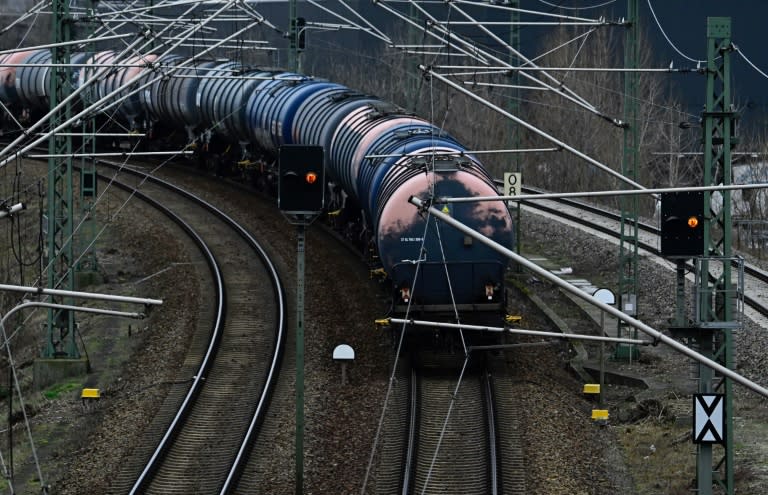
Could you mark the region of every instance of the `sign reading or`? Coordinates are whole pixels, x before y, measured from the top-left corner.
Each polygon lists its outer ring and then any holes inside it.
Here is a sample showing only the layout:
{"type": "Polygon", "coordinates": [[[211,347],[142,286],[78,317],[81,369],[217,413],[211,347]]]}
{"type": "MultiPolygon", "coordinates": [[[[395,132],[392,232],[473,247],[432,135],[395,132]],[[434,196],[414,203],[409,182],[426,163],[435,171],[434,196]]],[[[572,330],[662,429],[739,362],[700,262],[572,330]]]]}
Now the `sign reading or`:
{"type": "Polygon", "coordinates": [[[504,173],[504,189],[503,196],[518,196],[522,194],[522,184],[521,173],[508,173],[504,173]]]}

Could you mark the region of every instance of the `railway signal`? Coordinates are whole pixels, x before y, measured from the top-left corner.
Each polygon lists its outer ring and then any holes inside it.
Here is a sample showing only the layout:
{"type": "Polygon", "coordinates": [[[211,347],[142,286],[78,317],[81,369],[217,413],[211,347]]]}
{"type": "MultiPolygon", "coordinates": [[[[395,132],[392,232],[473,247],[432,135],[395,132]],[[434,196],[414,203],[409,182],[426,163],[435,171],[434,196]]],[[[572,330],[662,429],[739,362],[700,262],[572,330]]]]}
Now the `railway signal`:
{"type": "Polygon", "coordinates": [[[321,211],[324,205],[324,192],[325,188],[324,173],[324,149],[318,146],[284,145],[279,148],[279,164],[278,205],[281,210],[287,213],[304,214],[315,214],[321,211]]]}
{"type": "Polygon", "coordinates": [[[292,18],[291,22],[290,47],[299,51],[303,51],[305,49],[306,41],[306,20],[302,17],[292,18]]]}
{"type": "Polygon", "coordinates": [[[677,192],[663,193],[661,199],[661,254],[666,257],[689,258],[704,255],[704,193],[700,191],[695,192],[677,192]]]}

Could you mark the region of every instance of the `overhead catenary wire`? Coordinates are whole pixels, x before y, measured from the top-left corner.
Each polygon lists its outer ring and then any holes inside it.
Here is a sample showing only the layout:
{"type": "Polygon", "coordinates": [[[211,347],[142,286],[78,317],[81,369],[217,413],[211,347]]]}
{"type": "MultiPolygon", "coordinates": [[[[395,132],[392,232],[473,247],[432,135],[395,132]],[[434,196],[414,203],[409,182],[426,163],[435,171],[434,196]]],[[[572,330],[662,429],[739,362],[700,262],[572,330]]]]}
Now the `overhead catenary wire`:
{"type": "MultiPolygon", "coordinates": [[[[538,11],[536,10],[524,9],[507,4],[497,3],[491,3],[485,6],[490,9],[503,10],[513,12],[511,11],[527,14],[533,14],[545,17],[548,17],[565,20],[584,21],[590,21],[595,19],[580,17],[564,14],[538,11]]],[[[470,6],[477,6],[477,2],[469,0],[454,0],[454,3],[462,4],[470,6]]],[[[571,9],[574,10],[582,10],[580,9],[571,9]]]]}
{"type": "MultiPolygon", "coordinates": [[[[115,97],[123,92],[132,85],[142,78],[146,77],[146,73],[140,73],[73,116],[50,131],[44,136],[34,140],[14,153],[11,157],[7,157],[8,151],[20,142],[20,138],[13,142],[0,152],[0,167],[4,166],[15,156],[23,154],[46,139],[52,134],[68,127],[73,123],[95,111],[104,111],[118,105],[131,96],[154,84],[162,76],[157,76],[142,84],[116,99],[115,97]]],[[[222,44],[224,41],[216,43],[196,56],[168,69],[170,71],[176,71],[185,68],[190,64],[222,44]]],[[[233,38],[253,26],[252,24],[224,39],[233,38]]],[[[74,94],[79,93],[85,89],[81,86],[67,98],[72,98],[74,94]]],[[[96,75],[86,81],[96,82],[96,75]]],[[[236,0],[230,0],[227,4],[232,4],[236,0]]],[[[193,35],[194,29],[189,35],[193,35]]],[[[106,67],[100,70],[106,71],[106,67]]]]}
{"type": "Polygon", "coordinates": [[[16,17],[13,22],[1,29],[0,30],[0,35],[4,34],[10,30],[18,24],[25,21],[29,17],[38,15],[42,8],[46,6],[50,3],[50,0],[43,0],[33,6],[20,16],[16,17]]]}
{"type": "MultiPolygon", "coordinates": [[[[103,67],[92,77],[85,80],[82,85],[65,98],[53,109],[46,114],[37,122],[25,130],[23,134],[7,145],[0,152],[0,168],[6,165],[14,156],[6,158],[8,153],[18,145],[23,142],[28,135],[44,125],[57,112],[62,109],[82,92],[86,90],[91,85],[96,83],[99,77],[108,71],[108,67],[103,67]]],[[[35,141],[25,149],[17,152],[15,156],[17,156],[40,143],[49,137],[53,133],[66,127],[63,123],[56,129],[47,133],[42,137],[35,141]]],[[[133,46],[140,43],[142,39],[138,39],[128,46],[133,46]]],[[[65,123],[67,126],[77,119],[71,119],[65,123]]],[[[128,49],[126,48],[123,53],[128,49]]]]}
{"type": "Polygon", "coordinates": [[[738,184],[707,186],[687,186],[667,188],[591,191],[556,193],[526,194],[511,196],[482,196],[458,198],[441,197],[436,199],[435,203],[459,203],[485,201],[524,201],[589,197],[611,197],[615,196],[656,195],[678,192],[717,192],[739,190],[745,190],[764,189],[768,188],[768,183],[753,183],[749,184],[738,184]]]}
{"type": "MultiPolygon", "coordinates": [[[[62,42],[30,46],[30,47],[0,50],[0,55],[10,54],[66,46],[82,46],[94,43],[135,37],[136,33],[125,33],[93,38],[87,38],[75,40],[67,42],[62,42]]],[[[0,67],[21,67],[48,66],[48,64],[15,64],[1,63],[0,67]]],[[[67,66],[64,64],[50,64],[53,66],[67,66]]]]}
{"type": "MultiPolygon", "coordinates": [[[[391,7],[386,8],[381,1],[379,5],[385,8],[404,22],[408,23],[421,30],[427,35],[424,25],[419,24],[391,7]]],[[[557,14],[545,13],[536,11],[520,9],[521,12],[530,13],[547,17],[552,17],[556,18],[565,17],[557,14]]],[[[511,8],[507,5],[497,4],[487,4],[483,8],[502,10],[516,10],[511,8]]],[[[690,72],[692,73],[701,69],[688,68],[678,69],[673,69],[670,71],[683,73],[690,72]]],[[[625,25],[626,21],[622,19],[614,22],[610,20],[609,24],[614,25],[625,25]]],[[[530,60],[536,60],[557,49],[557,47],[530,60]]],[[[623,124],[620,120],[608,118],[613,124],[623,124]]],[[[471,5],[476,5],[476,2],[451,2],[459,4],[465,3],[471,5]]],[[[653,102],[644,102],[655,107],[663,107],[653,102]]],[[[537,70],[533,68],[526,68],[523,72],[533,72],[537,70]]],[[[569,42],[572,42],[585,35],[581,33],[569,42]]],[[[578,17],[579,20],[595,20],[581,17],[578,17]]],[[[553,108],[563,108],[560,106],[547,105],[553,108]]],[[[521,101],[528,101],[530,100],[516,98],[521,101]]],[[[543,105],[539,102],[531,102],[538,105],[543,105]]],[[[602,88],[605,90],[615,92],[607,88],[602,88]]],[[[657,69],[656,71],[663,71],[666,69],[657,69]]],[[[430,33],[429,36],[434,36],[434,33],[430,33]]],[[[428,62],[423,65],[429,66],[428,62]]],[[[578,67],[574,69],[581,71],[578,67]]],[[[564,43],[562,46],[568,43],[564,43]]]]}
{"type": "MultiPolygon", "coordinates": [[[[84,256],[93,245],[100,236],[102,232],[106,229],[106,225],[94,238],[90,244],[86,246],[81,255],[76,261],[75,259],[75,265],[82,256],[84,256]]],[[[87,219],[86,215],[77,226],[73,229],[72,238],[79,231],[80,227],[84,224],[87,219]]],[[[99,197],[94,204],[97,204],[100,198],[105,194],[108,189],[108,186],[102,193],[99,197]]],[[[121,208],[128,204],[128,203],[133,196],[133,193],[123,204],[121,208]]],[[[123,100],[119,100],[112,105],[108,105],[105,109],[104,107],[103,110],[112,106],[113,106],[123,100]]],[[[127,153],[119,153],[120,156],[124,156],[128,159],[127,153]]],[[[50,266],[53,261],[52,259],[48,267],[44,268],[47,270],[50,266]]],[[[178,153],[172,153],[171,157],[178,155],[178,153]]],[[[147,180],[146,177],[137,188],[147,180]]],[[[65,242],[71,242],[71,238],[64,241],[65,242]]],[[[134,147],[134,151],[139,143],[137,142],[134,147]]],[[[143,89],[143,85],[135,91],[143,89]]],[[[132,83],[130,81],[125,85],[127,86],[132,83]]],[[[179,64],[179,66],[175,66],[175,68],[183,65],[185,64],[179,64]]],[[[198,57],[203,55],[202,53],[197,55],[198,57]]],[[[233,36],[235,36],[239,33],[234,33],[233,36]]],[[[244,30],[249,28],[247,26],[244,30]]],[[[140,75],[136,78],[141,77],[140,75]]],[[[66,274],[61,277],[63,278],[66,274]]],[[[124,96],[128,97],[129,95],[124,96]]],[[[120,90],[118,89],[116,92],[120,90]]]]}
{"type": "Polygon", "coordinates": [[[763,77],[768,79],[768,74],[759,68],[748,58],[738,46],[733,45],[734,49],[735,49],[736,53],[740,55],[744,61],[763,77]]]}
{"type": "Polygon", "coordinates": [[[616,2],[616,0],[607,0],[603,2],[590,5],[574,7],[565,6],[561,4],[556,4],[549,2],[545,0],[537,0],[546,5],[556,8],[564,10],[576,10],[574,11],[589,10],[599,8],[612,4],[616,2]]]}
{"type": "Polygon", "coordinates": [[[428,210],[433,215],[464,233],[511,259],[536,275],[541,277],[594,306],[648,335],[654,339],[695,360],[728,378],[763,396],[768,398],[768,389],[726,367],[709,358],[702,355],[672,338],[667,336],[650,326],[628,315],[612,306],[599,301],[577,287],[563,280],[520,255],[467,227],[450,216],[443,213],[419,198],[411,197],[410,202],[417,207],[428,210]]]}
{"type": "Polygon", "coordinates": [[[666,32],[663,28],[654,10],[652,5],[651,0],[647,0],[648,6],[654,20],[661,33],[671,48],[681,56],[687,60],[699,64],[703,64],[707,62],[704,60],[698,60],[691,57],[682,52],[672,41],[669,37],[666,32]]]}
{"type": "MultiPolygon", "coordinates": [[[[548,84],[543,81],[525,72],[519,73],[524,77],[559,95],[610,122],[616,125],[622,125],[620,120],[604,114],[593,105],[578,95],[552,75],[547,73],[545,69],[540,68],[541,74],[546,78],[553,82],[553,84],[548,84]]],[[[491,60],[501,65],[509,65],[504,60],[489,53],[481,50],[474,44],[448,31],[433,20],[431,26],[439,31],[443,31],[449,36],[452,41],[471,49],[473,55],[482,56],[478,60],[486,64],[491,60]]],[[[516,56],[527,63],[534,64],[531,60],[489,31],[485,30],[487,35],[493,38],[504,46],[507,51],[516,56]]],[[[450,46],[456,46],[452,42],[450,46]]]]}
{"type": "MultiPolygon", "coordinates": [[[[370,24],[370,22],[363,18],[360,19],[369,26],[367,28],[358,24],[346,17],[333,11],[325,5],[322,4],[314,0],[307,0],[307,3],[311,4],[319,9],[331,14],[348,23],[355,28],[372,36],[386,43],[391,43],[390,38],[370,24]]],[[[360,17],[355,11],[354,13],[360,17]]]]}
{"type": "MultiPolygon", "coordinates": [[[[598,112],[596,108],[578,95],[563,83],[564,82],[547,73],[543,68],[541,74],[557,86],[545,85],[554,91],[569,99],[573,99],[577,104],[581,104],[592,109],[592,111],[596,112],[600,115],[605,117],[602,112],[598,112]]],[[[523,61],[527,65],[535,66],[534,61],[530,59],[514,47],[487,28],[482,25],[478,25],[479,29],[486,35],[493,39],[511,54],[523,61]]],[[[470,14],[460,9],[456,9],[466,18],[471,18],[470,14]]],[[[528,76],[531,79],[543,85],[545,84],[538,79],[528,76]]],[[[505,62],[500,59],[496,59],[503,63],[505,62]]],[[[581,36],[586,37],[589,34],[581,36]]]]}
{"type": "Polygon", "coordinates": [[[545,132],[496,105],[473,93],[468,91],[459,85],[432,70],[430,67],[420,66],[422,70],[439,79],[448,85],[466,94],[477,101],[539,135],[569,152],[595,166],[619,180],[637,189],[645,189],[645,187],[587,155],[564,142],[545,132]]]}
{"type": "Polygon", "coordinates": [[[449,403],[448,409],[442,424],[440,433],[437,444],[435,448],[421,493],[423,495],[427,493],[429,485],[437,460],[443,440],[447,430],[449,420],[458,397],[458,393],[462,383],[470,358],[468,352],[465,354],[462,367],[449,403]]]}

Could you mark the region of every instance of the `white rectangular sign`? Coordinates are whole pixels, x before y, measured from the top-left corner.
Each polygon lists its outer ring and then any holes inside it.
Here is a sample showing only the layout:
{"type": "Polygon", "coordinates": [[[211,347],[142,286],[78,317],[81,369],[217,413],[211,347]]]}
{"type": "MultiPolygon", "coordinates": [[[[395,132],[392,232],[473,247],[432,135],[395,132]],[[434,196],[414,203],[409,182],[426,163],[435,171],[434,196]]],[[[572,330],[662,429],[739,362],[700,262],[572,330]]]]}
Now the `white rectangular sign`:
{"type": "Polygon", "coordinates": [[[694,404],[693,417],[694,421],[693,440],[694,443],[723,443],[725,430],[724,398],[724,394],[694,394],[694,404]]]}
{"type": "Polygon", "coordinates": [[[508,173],[504,173],[504,187],[503,192],[504,196],[517,196],[522,194],[522,186],[521,173],[508,173]]]}

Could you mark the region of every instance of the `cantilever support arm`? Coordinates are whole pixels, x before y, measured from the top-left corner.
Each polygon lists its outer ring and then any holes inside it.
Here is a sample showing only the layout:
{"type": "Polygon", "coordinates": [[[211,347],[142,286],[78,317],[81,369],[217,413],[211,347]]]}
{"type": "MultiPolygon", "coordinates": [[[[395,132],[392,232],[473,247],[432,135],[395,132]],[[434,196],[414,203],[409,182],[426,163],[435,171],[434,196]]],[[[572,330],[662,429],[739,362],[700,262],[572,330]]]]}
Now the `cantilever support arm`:
{"type": "Polygon", "coordinates": [[[43,288],[39,287],[10,285],[0,284],[0,291],[5,290],[25,293],[30,294],[38,294],[87,299],[121,302],[148,305],[160,305],[164,302],[159,299],[142,298],[129,296],[121,296],[105,294],[43,288]]]}

